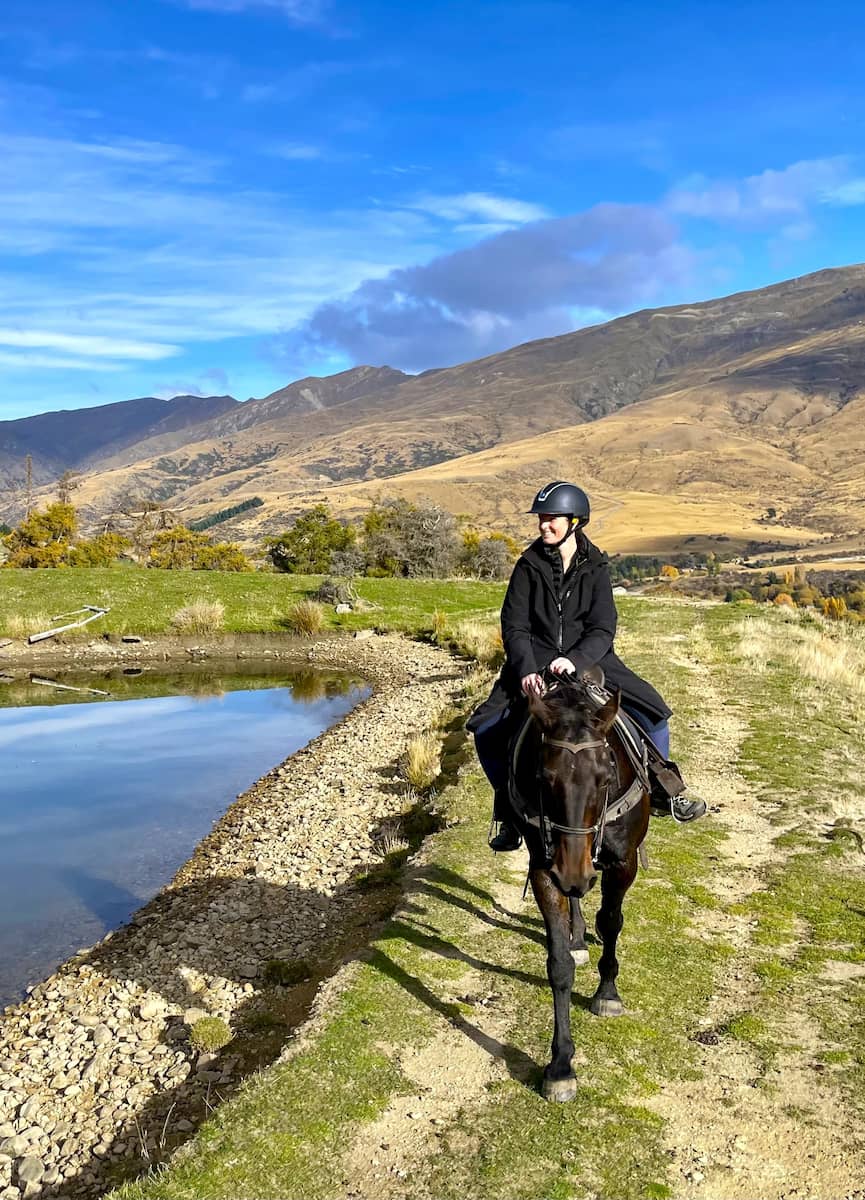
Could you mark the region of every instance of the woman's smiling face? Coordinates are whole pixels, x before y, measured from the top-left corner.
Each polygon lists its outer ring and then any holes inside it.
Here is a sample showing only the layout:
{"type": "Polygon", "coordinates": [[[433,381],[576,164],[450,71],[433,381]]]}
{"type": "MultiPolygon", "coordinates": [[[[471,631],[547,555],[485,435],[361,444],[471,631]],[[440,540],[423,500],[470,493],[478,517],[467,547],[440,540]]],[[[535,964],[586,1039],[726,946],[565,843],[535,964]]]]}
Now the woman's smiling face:
{"type": "Polygon", "coordinates": [[[562,540],[567,534],[570,528],[571,517],[564,515],[542,513],[537,516],[541,538],[545,544],[554,545],[562,540]]]}

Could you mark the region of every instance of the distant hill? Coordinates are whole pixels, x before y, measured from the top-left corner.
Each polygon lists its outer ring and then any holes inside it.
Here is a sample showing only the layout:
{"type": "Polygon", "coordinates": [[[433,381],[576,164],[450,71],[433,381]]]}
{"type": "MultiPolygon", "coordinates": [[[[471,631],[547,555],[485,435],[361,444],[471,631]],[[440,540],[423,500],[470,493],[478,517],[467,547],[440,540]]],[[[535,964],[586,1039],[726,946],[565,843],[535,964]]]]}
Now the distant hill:
{"type": "Polygon", "coordinates": [[[349,515],[378,494],[430,495],[453,511],[473,514],[481,523],[523,532],[526,499],[548,477],[576,477],[592,492],[603,543],[611,549],[631,549],[756,540],[796,543],[825,538],[863,540],[862,498],[865,463],[865,265],[831,270],[709,302],[639,312],[599,326],[526,344],[487,358],[411,378],[389,368],[360,367],[323,379],[307,379],[183,427],[157,427],[121,447],[106,440],[88,450],[88,475],[75,498],[93,518],[109,510],[119,495],[131,493],[163,499],[195,519],[256,494],[265,502],[226,530],[248,542],[281,527],[304,505],[324,498],[349,515]]]}
{"type": "Polygon", "coordinates": [[[47,482],[66,469],[84,469],[148,438],[185,430],[210,420],[238,406],[239,402],[230,396],[206,397],[182,395],[169,400],[147,397],[86,409],[50,412],[0,423],[0,486],[8,487],[23,480],[25,455],[32,455],[34,480],[47,482]]]}

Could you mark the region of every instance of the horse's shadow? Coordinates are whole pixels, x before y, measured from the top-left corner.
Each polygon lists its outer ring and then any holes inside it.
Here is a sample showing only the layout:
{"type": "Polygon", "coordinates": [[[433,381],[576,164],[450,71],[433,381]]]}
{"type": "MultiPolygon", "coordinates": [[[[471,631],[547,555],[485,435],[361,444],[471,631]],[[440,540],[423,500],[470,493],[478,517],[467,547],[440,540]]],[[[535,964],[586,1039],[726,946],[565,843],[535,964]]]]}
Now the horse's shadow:
{"type": "MultiPolygon", "coordinates": [[[[430,866],[412,874],[399,915],[389,920],[395,897],[387,888],[361,892],[350,882],[328,894],[294,885],[275,885],[252,876],[207,878],[165,891],[138,912],[131,922],[65,969],[73,973],[82,964],[107,985],[138,985],[173,1009],[216,1011],[215,993],[201,990],[203,980],[225,980],[250,990],[230,1016],[235,1037],[223,1050],[195,1055],[190,1047],[189,1030],[181,1014],[168,1017],[159,1036],[159,1060],[189,1067],[185,1078],[167,1073],[147,1101],[131,1106],[123,1099],[124,1115],[104,1148],[59,1182],[31,1194],[44,1200],[58,1194],[96,1195],[155,1166],[191,1137],[199,1125],[249,1077],[278,1060],[293,1032],[307,1017],[319,983],[331,976],[341,963],[359,956],[505,1066],[513,1079],[534,1090],[542,1067],[520,1048],[490,1035],[466,1016],[462,1004],[441,996],[396,960],[387,943],[398,939],[487,975],[499,975],[546,990],[547,978],[481,958],[441,935],[423,916],[423,896],[447,904],[495,928],[544,944],[537,917],[510,914],[487,892],[450,870],[430,866]],[[266,982],[265,971],[268,960],[295,961],[306,959],[310,978],[290,988],[266,982]],[[282,917],[302,910],[306,937],[289,945],[282,929],[282,917]],[[175,938],[154,954],[154,934],[171,928],[175,938]],[[321,925],[327,927],[324,943],[318,940],[321,925]],[[250,964],[258,969],[256,978],[248,979],[250,964]],[[507,921],[491,915],[490,908],[508,917],[507,921]],[[226,936],[213,936],[221,924],[226,936]]],[[[109,1044],[102,1078],[96,1082],[108,1100],[122,1053],[109,1044]]],[[[144,996],[129,1003],[134,1015],[144,996]]]]}

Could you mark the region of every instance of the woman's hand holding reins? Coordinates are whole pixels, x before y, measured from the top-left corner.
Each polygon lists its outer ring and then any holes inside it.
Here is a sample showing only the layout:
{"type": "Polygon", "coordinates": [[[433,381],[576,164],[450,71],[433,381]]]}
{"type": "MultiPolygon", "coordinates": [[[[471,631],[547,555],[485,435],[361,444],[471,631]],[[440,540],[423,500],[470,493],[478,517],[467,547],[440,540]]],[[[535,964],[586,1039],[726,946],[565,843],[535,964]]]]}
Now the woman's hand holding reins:
{"type": "Polygon", "coordinates": [[[573,674],[577,671],[574,663],[566,657],[560,656],[553,660],[549,665],[549,669],[552,673],[558,675],[573,674]]]}
{"type": "Polygon", "coordinates": [[[521,679],[521,689],[523,693],[527,697],[531,695],[542,696],[546,689],[542,676],[538,673],[533,673],[526,676],[521,679]]]}

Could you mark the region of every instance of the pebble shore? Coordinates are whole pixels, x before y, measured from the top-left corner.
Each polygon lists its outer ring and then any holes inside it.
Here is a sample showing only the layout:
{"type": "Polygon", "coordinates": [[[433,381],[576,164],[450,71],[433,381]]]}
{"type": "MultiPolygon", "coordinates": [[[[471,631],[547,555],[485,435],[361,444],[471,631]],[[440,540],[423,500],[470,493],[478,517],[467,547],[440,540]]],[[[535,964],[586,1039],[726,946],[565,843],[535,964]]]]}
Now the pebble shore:
{"type": "Polygon", "coordinates": [[[398,766],[409,738],[428,728],[436,713],[460,694],[466,668],[440,649],[390,635],[327,639],[304,645],[301,660],[323,667],[345,667],[359,672],[373,687],[373,694],[340,722],[256,783],[233,804],[167,888],[136,914],[131,923],[65,964],[21,1003],[0,1015],[0,1200],[94,1197],[141,1170],[192,1132],[200,1119],[243,1075],[230,1045],[221,1053],[199,1053],[190,1043],[190,1027],[203,1015],[220,1017],[236,1030],[264,987],[263,972],[268,961],[317,960],[326,946],[338,946],[352,917],[350,878],[379,860],[382,828],[408,805],[398,766]]]}

